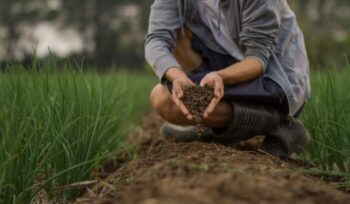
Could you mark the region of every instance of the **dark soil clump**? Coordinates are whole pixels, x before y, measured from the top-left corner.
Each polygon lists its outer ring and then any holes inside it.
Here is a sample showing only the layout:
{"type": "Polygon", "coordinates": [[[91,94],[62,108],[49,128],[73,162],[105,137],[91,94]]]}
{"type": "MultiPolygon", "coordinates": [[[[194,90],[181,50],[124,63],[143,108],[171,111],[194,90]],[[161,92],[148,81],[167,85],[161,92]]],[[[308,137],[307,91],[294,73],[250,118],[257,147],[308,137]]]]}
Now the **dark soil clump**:
{"type": "Polygon", "coordinates": [[[206,109],[210,103],[214,96],[214,88],[207,85],[203,87],[196,85],[198,86],[195,86],[187,87],[184,92],[184,96],[183,96],[182,100],[184,104],[190,113],[193,116],[198,128],[198,133],[201,134],[201,124],[203,119],[203,115],[206,109]]]}

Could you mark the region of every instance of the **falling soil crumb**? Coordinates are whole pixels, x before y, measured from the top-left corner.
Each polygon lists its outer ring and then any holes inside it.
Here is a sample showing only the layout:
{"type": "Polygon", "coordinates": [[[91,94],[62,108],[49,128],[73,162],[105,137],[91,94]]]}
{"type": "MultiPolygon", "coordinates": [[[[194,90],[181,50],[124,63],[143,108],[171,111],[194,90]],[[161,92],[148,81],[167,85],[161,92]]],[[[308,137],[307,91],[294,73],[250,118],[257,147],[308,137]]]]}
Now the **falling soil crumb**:
{"type": "Polygon", "coordinates": [[[292,160],[285,162],[264,153],[252,150],[240,151],[232,147],[213,143],[194,142],[190,143],[173,143],[163,140],[158,133],[158,129],[163,121],[158,116],[151,114],[142,121],[142,126],[130,135],[130,140],[140,144],[139,156],[135,159],[122,165],[119,169],[97,185],[87,190],[86,194],[78,199],[76,203],[113,204],[209,204],[253,204],[257,203],[288,204],[308,204],[313,203],[317,204],[330,203],[348,204],[350,200],[350,195],[334,189],[331,185],[324,182],[317,178],[312,177],[293,170],[302,168],[303,164],[292,160]]]}
{"type": "Polygon", "coordinates": [[[195,86],[191,86],[186,88],[182,100],[184,104],[190,113],[194,118],[195,123],[196,121],[198,133],[200,136],[203,132],[203,129],[202,125],[203,115],[206,109],[212,100],[214,96],[214,91],[213,87],[206,85],[203,87],[197,85],[195,86]]]}

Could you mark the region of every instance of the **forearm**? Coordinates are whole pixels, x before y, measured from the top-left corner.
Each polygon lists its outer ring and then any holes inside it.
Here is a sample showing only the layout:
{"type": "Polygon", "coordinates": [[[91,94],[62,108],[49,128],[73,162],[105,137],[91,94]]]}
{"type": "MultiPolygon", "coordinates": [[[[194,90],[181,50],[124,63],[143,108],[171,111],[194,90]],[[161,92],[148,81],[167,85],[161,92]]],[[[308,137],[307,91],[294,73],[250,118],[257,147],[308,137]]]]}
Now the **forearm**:
{"type": "Polygon", "coordinates": [[[233,85],[248,81],[258,77],[262,75],[263,73],[263,68],[260,62],[257,60],[253,58],[246,58],[240,62],[232,65],[224,69],[217,72],[220,77],[222,78],[225,85],[233,85]]]}
{"type": "Polygon", "coordinates": [[[180,65],[177,61],[172,55],[172,50],[174,49],[176,40],[176,30],[180,28],[181,24],[178,11],[178,6],[177,1],[171,0],[154,0],[154,3],[152,5],[149,19],[148,32],[146,36],[145,49],[145,57],[147,61],[153,68],[158,77],[161,79],[163,78],[166,71],[171,67],[180,67],[180,65]]]}

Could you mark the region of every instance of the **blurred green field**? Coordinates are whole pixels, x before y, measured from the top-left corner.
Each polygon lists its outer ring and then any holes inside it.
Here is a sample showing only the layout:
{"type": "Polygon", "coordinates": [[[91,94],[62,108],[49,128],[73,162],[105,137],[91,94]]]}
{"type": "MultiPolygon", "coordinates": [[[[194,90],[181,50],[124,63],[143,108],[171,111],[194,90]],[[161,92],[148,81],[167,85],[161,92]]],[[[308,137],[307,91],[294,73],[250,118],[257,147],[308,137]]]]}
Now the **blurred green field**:
{"type": "Polygon", "coordinates": [[[0,75],[0,203],[29,203],[42,188],[54,202],[64,202],[72,197],[75,192],[70,188],[64,188],[68,185],[76,182],[89,180],[91,172],[97,168],[100,162],[120,151],[124,148],[123,141],[130,128],[130,123],[134,121],[143,113],[148,110],[148,94],[157,79],[151,75],[126,72],[111,72],[100,74],[92,72],[83,72],[66,67],[67,71],[61,71],[43,66],[35,65],[33,70],[26,70],[16,65],[9,65],[0,75]],[[34,71],[40,69],[44,71],[34,71]]]}

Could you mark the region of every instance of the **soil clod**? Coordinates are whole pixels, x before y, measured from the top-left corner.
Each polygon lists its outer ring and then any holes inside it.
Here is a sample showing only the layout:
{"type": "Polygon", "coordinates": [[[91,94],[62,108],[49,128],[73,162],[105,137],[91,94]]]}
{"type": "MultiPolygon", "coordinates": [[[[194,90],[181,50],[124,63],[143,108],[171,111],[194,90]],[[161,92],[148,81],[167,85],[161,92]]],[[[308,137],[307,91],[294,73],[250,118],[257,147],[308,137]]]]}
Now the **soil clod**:
{"type": "Polygon", "coordinates": [[[200,86],[196,85],[196,86],[187,87],[184,92],[184,96],[183,96],[182,100],[184,104],[190,113],[193,116],[198,128],[198,133],[200,136],[203,132],[203,129],[202,125],[203,115],[208,106],[214,97],[214,88],[207,85],[203,86],[204,87],[200,86]]]}

